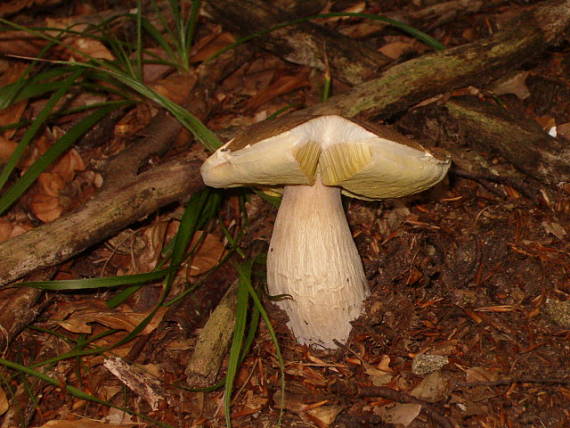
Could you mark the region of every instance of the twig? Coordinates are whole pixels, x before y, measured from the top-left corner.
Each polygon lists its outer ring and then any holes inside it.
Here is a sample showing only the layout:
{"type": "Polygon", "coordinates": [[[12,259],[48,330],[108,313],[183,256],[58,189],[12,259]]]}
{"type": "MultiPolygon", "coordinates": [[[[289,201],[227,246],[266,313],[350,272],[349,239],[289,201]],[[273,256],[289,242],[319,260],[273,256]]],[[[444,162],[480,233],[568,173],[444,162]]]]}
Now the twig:
{"type": "Polygon", "coordinates": [[[459,387],[491,386],[501,386],[510,385],[514,383],[520,384],[524,384],[526,383],[531,384],[554,385],[570,385],[570,379],[539,378],[527,378],[524,377],[520,378],[502,379],[494,381],[461,382],[454,383],[454,386],[459,387]]]}
{"type": "Polygon", "coordinates": [[[439,425],[444,428],[454,428],[454,424],[448,419],[437,411],[431,404],[422,400],[416,398],[408,394],[385,387],[371,386],[359,386],[352,384],[336,383],[331,386],[331,391],[337,395],[345,396],[364,397],[380,397],[394,402],[418,404],[422,406],[422,411],[439,425]]]}
{"type": "MultiPolygon", "coordinates": [[[[434,409],[430,403],[416,398],[408,394],[385,387],[369,386],[356,386],[352,384],[346,384],[334,383],[331,388],[333,393],[341,395],[349,395],[361,397],[381,397],[396,402],[418,404],[422,406],[422,410],[431,418],[441,426],[445,428],[454,428],[454,424],[450,422],[447,418],[434,409]]],[[[335,341],[336,345],[354,355],[364,364],[366,364],[359,355],[344,344],[335,341]]]]}

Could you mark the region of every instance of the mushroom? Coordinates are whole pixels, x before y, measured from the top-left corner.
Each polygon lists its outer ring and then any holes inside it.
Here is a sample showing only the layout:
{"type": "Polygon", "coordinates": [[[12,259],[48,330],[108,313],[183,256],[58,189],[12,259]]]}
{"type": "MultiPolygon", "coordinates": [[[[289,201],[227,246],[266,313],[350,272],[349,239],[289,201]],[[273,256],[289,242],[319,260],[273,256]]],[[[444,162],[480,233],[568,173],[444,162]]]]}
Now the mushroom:
{"type": "Polygon", "coordinates": [[[253,125],[219,149],[202,165],[201,174],[206,185],[219,188],[243,186],[284,186],[282,201],[276,218],[267,261],[267,281],[269,294],[290,296],[277,302],[289,317],[288,326],[300,343],[333,349],[337,347],[335,342],[346,343],[351,330],[351,322],[360,316],[369,291],[362,264],[352,237],[342,206],[341,193],[357,198],[370,200],[401,197],[423,191],[442,180],[451,164],[448,158],[435,156],[416,143],[389,129],[362,123],[336,115],[312,116],[293,115],[253,125]]]}

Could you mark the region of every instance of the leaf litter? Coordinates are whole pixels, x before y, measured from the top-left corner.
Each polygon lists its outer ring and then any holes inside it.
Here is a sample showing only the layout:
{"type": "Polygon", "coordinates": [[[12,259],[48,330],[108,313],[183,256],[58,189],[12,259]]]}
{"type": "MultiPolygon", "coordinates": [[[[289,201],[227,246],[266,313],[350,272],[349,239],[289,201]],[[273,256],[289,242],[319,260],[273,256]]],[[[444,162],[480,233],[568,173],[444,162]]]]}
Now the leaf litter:
{"type": "MultiPolygon", "coordinates": [[[[351,342],[334,355],[305,349],[293,342],[278,311],[270,311],[286,361],[287,385],[284,426],[378,426],[382,423],[413,427],[445,426],[439,415],[466,427],[564,426],[570,419],[569,396],[567,303],[570,291],[570,250],[565,231],[570,230],[569,218],[532,204],[509,186],[493,185],[494,194],[471,180],[457,178],[431,193],[402,202],[373,203],[357,201],[349,203],[349,219],[364,262],[372,293],[366,314],[356,322],[351,342]],[[414,363],[421,355],[433,355],[438,364],[428,370],[414,370],[414,363]]],[[[124,368],[110,375],[99,355],[56,363],[57,377],[116,403],[126,403],[174,426],[223,426],[222,392],[188,391],[172,387],[183,381],[184,367],[200,328],[189,328],[191,318],[206,319],[213,303],[204,312],[197,304],[184,308],[186,315],[176,314],[177,306],[161,308],[139,337],[113,350],[116,365],[124,368]],[[144,378],[139,368],[150,364],[152,380],[135,387],[131,381],[144,378]],[[161,394],[139,401],[144,385],[154,385],[161,394]]],[[[128,334],[150,313],[149,304],[160,293],[158,282],[113,310],[106,305],[109,292],[48,294],[34,327],[19,334],[5,351],[6,357],[34,364],[51,337],[62,353],[111,328],[119,332],[90,342],[90,346],[109,346],[128,334]]],[[[81,183],[82,176],[125,147],[157,112],[155,106],[141,105],[133,108],[107,135],[99,148],[72,148],[36,182],[22,201],[0,219],[0,242],[43,223],[54,221],[89,198],[95,176],[81,183]]],[[[285,63],[266,53],[262,53],[228,75],[214,91],[209,125],[221,134],[265,118],[288,106],[314,102],[320,90],[310,69],[285,63]]],[[[54,277],[95,277],[103,272],[121,274],[148,272],[156,268],[178,225],[177,212],[165,210],[134,225],[132,230],[58,267],[54,277]]],[[[232,413],[236,426],[273,426],[279,405],[277,360],[267,327],[262,323],[251,350],[237,373],[232,413]]],[[[116,419],[117,410],[66,396],[59,387],[34,385],[38,410],[27,416],[30,426],[61,427],[70,426],[103,427],[142,426],[144,421],[122,424],[116,419]]],[[[177,291],[196,283],[219,264],[229,248],[227,236],[219,225],[205,225],[189,246],[200,244],[174,285],[177,291]]],[[[495,87],[496,95],[512,94],[525,101],[535,120],[549,128],[566,123],[556,118],[560,106],[545,112],[532,100],[538,89],[527,85],[527,70],[495,87]]],[[[195,75],[175,73],[171,67],[147,64],[155,90],[182,105],[196,85],[195,75]]],[[[251,197],[244,204],[253,213],[243,247],[268,240],[274,214],[262,200],[251,197]]],[[[66,40],[75,50],[54,49],[54,59],[114,58],[105,45],[90,38],[74,37],[66,40]]],[[[414,39],[402,35],[376,36],[376,29],[360,28],[385,54],[398,59],[420,49],[414,39]]],[[[204,27],[190,61],[199,64],[235,38],[214,26],[204,27]]],[[[488,16],[469,16],[438,30],[449,40],[472,41],[485,29],[471,26],[496,17],[490,11],[488,16]]],[[[31,119],[39,105],[23,100],[0,112],[0,126],[31,119]]],[[[22,39],[9,44],[3,39],[4,52],[35,56],[45,44],[21,33],[22,39]]],[[[233,278],[231,270],[220,271],[205,280],[214,293],[203,300],[216,301],[233,278]]],[[[239,195],[233,195],[220,215],[220,223],[234,232],[239,221],[239,195]]],[[[39,136],[19,168],[20,174],[51,145],[50,133],[39,136]]],[[[11,155],[22,131],[5,128],[0,140],[0,162],[11,155]]],[[[167,157],[186,151],[203,159],[202,149],[183,133],[167,157]]],[[[20,63],[8,59],[3,68],[2,86],[15,82],[24,71],[20,63]]],[[[2,13],[23,13],[45,2],[25,2],[2,13]]],[[[352,34],[351,21],[324,23],[352,34]]],[[[0,396],[1,411],[8,412],[12,392],[0,396]]],[[[7,384],[6,392],[19,385],[15,376],[7,384]]],[[[548,75],[555,68],[535,71],[548,75]]]]}

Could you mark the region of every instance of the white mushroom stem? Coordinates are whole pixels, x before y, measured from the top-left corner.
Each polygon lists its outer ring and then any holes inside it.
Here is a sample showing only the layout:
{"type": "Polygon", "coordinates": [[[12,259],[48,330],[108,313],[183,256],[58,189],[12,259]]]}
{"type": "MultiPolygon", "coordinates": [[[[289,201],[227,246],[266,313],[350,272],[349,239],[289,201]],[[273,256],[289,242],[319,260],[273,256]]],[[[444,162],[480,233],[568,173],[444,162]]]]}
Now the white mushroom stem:
{"type": "Polygon", "coordinates": [[[273,295],[288,294],[291,298],[280,300],[278,304],[290,316],[288,325],[301,344],[319,344],[330,349],[336,348],[335,340],[345,344],[352,327],[350,323],[362,313],[364,299],[369,293],[361,261],[351,234],[342,205],[340,189],[336,187],[323,186],[318,178],[313,186],[299,185],[285,187],[282,202],[276,219],[267,260],[267,276],[269,293],[273,295]]]}

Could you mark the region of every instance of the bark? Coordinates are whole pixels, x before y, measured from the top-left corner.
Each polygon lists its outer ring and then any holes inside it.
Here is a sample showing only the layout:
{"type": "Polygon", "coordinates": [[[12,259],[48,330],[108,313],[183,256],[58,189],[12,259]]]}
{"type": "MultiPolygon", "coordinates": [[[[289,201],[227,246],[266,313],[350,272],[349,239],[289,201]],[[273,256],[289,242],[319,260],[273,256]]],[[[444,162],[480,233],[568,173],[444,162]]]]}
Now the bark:
{"type": "Polygon", "coordinates": [[[7,284],[40,267],[51,266],[62,262],[113,235],[130,224],[147,216],[162,207],[185,198],[203,186],[198,170],[200,162],[183,160],[170,162],[145,173],[117,189],[113,189],[103,192],[86,204],[84,208],[48,224],[43,225],[0,244],[0,285],[7,284]]]}
{"type": "Polygon", "coordinates": [[[428,133],[427,122],[432,130],[439,129],[437,139],[447,146],[456,146],[460,143],[471,147],[479,151],[492,151],[510,162],[525,174],[554,188],[558,188],[570,181],[570,145],[566,142],[552,137],[545,133],[539,125],[527,118],[513,115],[495,104],[485,103],[474,97],[456,97],[442,104],[433,104],[409,113],[424,125],[422,135],[428,133]]]}
{"type": "Polygon", "coordinates": [[[193,387],[206,387],[212,385],[215,381],[222,363],[231,341],[231,335],[235,322],[235,314],[237,282],[230,287],[213,312],[204,326],[200,331],[194,351],[187,365],[185,372],[187,376],[187,384],[193,387]]]}
{"type": "MultiPolygon", "coordinates": [[[[347,37],[318,25],[307,22],[276,30],[257,38],[253,39],[253,43],[278,55],[288,61],[325,71],[328,63],[333,77],[352,85],[361,83],[369,79],[381,68],[389,64],[391,60],[360,42],[356,42],[347,37]]],[[[208,10],[216,21],[221,22],[225,27],[242,35],[247,36],[255,33],[298,18],[291,16],[276,8],[274,4],[259,0],[217,0],[207,2],[208,10]]]]}
{"type": "MultiPolygon", "coordinates": [[[[167,113],[160,113],[129,147],[102,166],[105,182],[102,190],[80,210],[0,244],[0,285],[5,285],[39,268],[56,265],[106,239],[131,224],[174,202],[181,200],[203,187],[198,161],[181,160],[162,165],[141,174],[139,172],[150,156],[164,153],[183,127],[167,113]]],[[[199,77],[188,104],[192,106],[192,112],[203,119],[209,112],[208,101],[213,83],[221,80],[249,58],[249,51],[245,48],[224,54],[215,61],[200,67],[197,72],[199,77]]]]}
{"type": "MultiPolygon", "coordinates": [[[[542,3],[534,9],[524,12],[501,30],[488,38],[440,52],[425,55],[394,66],[380,73],[378,77],[355,87],[348,92],[331,98],[324,103],[302,110],[297,114],[338,114],[348,117],[358,115],[388,118],[426,99],[452,90],[470,85],[482,86],[504,75],[540,54],[564,37],[570,25],[570,0],[555,0],[542,3]]],[[[469,128],[473,140],[485,141],[475,149],[495,150],[507,159],[521,171],[547,185],[556,187],[561,183],[568,182],[569,157],[561,142],[552,139],[537,129],[526,129],[522,132],[521,123],[497,112],[488,111],[484,114],[474,106],[449,105],[447,116],[453,113],[457,120],[466,120],[465,129],[469,128]],[[509,134],[507,139],[497,137],[515,129],[521,131],[509,134]],[[492,129],[500,123],[501,129],[492,129]]],[[[271,11],[266,9],[255,13],[243,9],[239,13],[247,19],[237,21],[229,27],[245,34],[250,28],[265,28],[283,20],[278,16],[270,16],[271,11]]],[[[262,41],[264,47],[272,50],[285,59],[289,59],[289,51],[282,46],[287,43],[288,35],[286,31],[272,33],[262,41]]],[[[224,21],[234,16],[234,0],[225,0],[216,7],[215,16],[224,21]]],[[[310,66],[320,61],[321,53],[317,51],[306,51],[304,56],[298,56],[297,62],[310,66]]],[[[359,42],[350,39],[345,41],[349,49],[369,59],[369,51],[359,42]]],[[[335,39],[327,32],[320,32],[320,45],[333,46],[335,39]]],[[[369,67],[363,76],[369,76],[385,63],[378,63],[369,67]]],[[[295,33],[300,40],[307,37],[308,31],[299,26],[295,33]]],[[[343,76],[343,69],[335,69],[332,76],[343,76]]],[[[365,61],[358,66],[364,70],[369,62],[365,61]]]]}
{"type": "Polygon", "coordinates": [[[482,86],[516,68],[541,54],[547,47],[556,43],[565,33],[570,25],[570,0],[547,1],[531,11],[523,13],[502,30],[487,38],[443,51],[425,55],[396,65],[381,73],[377,78],[357,86],[347,93],[335,96],[325,102],[303,111],[315,114],[335,113],[350,117],[360,114],[369,117],[374,116],[389,117],[410,107],[425,99],[459,88],[471,85],[482,86]]]}

